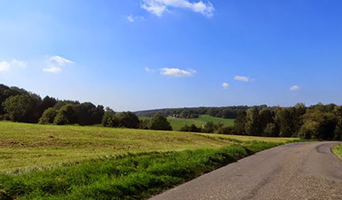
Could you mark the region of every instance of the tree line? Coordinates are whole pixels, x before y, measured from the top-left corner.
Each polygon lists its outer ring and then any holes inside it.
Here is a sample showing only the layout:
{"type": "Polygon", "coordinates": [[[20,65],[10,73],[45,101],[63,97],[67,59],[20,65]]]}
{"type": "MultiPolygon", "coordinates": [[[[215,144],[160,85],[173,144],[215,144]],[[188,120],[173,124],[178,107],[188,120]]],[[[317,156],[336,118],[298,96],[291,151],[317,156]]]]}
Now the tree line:
{"type": "Polygon", "coordinates": [[[323,105],[322,103],[308,107],[303,104],[298,104],[293,107],[266,107],[262,108],[254,107],[250,108],[245,111],[240,111],[238,114],[233,127],[225,126],[221,124],[215,124],[211,122],[206,124],[201,127],[197,127],[193,125],[190,126],[186,125],[181,129],[182,131],[199,132],[206,132],[211,133],[215,132],[221,134],[244,135],[253,136],[276,137],[299,137],[303,139],[341,140],[342,140],[342,107],[334,104],[323,105]]]}
{"type": "Polygon", "coordinates": [[[342,140],[342,107],[334,104],[323,105],[319,104],[307,107],[303,104],[298,104],[293,107],[268,107],[264,105],[251,107],[245,106],[210,108],[205,107],[195,108],[168,109],[149,111],[144,111],[136,113],[128,112],[121,112],[117,113],[107,107],[106,109],[101,105],[95,105],[89,102],[81,103],[77,101],[61,100],[47,96],[42,98],[38,95],[16,87],[9,87],[0,83],[0,120],[7,120],[18,122],[64,125],[68,124],[91,125],[101,124],[105,127],[121,127],[160,130],[173,130],[166,117],[171,115],[175,115],[186,118],[193,117],[200,114],[206,114],[220,116],[224,112],[230,110],[236,114],[235,123],[233,127],[226,126],[209,122],[199,127],[192,125],[182,127],[181,131],[227,134],[256,136],[277,137],[298,137],[306,139],[342,140]],[[138,115],[152,115],[152,119],[139,120],[138,115]]]}
{"type": "Polygon", "coordinates": [[[32,93],[20,88],[14,87],[9,87],[0,83],[0,120],[9,120],[15,122],[37,123],[44,124],[66,125],[71,124],[78,124],[84,126],[101,124],[105,127],[144,128],[142,129],[165,130],[172,130],[172,128],[167,120],[163,115],[157,114],[150,120],[145,120],[141,121],[133,112],[122,112],[116,113],[108,107],[104,110],[104,106],[100,105],[95,106],[95,105],[89,102],[81,103],[79,101],[63,100],[59,100],[55,98],[47,96],[42,99],[39,95],[32,93]]]}
{"type": "MultiPolygon", "coordinates": [[[[180,118],[198,118],[200,114],[201,115],[209,115],[215,117],[230,119],[235,119],[240,111],[245,111],[251,107],[245,106],[231,106],[227,107],[209,107],[187,108],[169,108],[163,109],[149,110],[136,112],[137,116],[151,117],[155,114],[157,113],[161,114],[165,116],[168,116],[180,118]]],[[[265,105],[260,105],[262,106],[253,106],[259,109],[261,109],[268,106],[265,105]]]]}

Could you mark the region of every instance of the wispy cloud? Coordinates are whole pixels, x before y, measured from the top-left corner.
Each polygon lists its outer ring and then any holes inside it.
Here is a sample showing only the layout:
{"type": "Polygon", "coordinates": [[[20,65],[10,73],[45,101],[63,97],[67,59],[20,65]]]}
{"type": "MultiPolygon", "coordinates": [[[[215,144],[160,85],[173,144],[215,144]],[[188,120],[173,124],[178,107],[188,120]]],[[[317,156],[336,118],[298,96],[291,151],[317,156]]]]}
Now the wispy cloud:
{"type": "Polygon", "coordinates": [[[151,13],[159,17],[161,17],[162,16],[164,12],[169,11],[170,8],[179,8],[188,9],[194,12],[199,13],[207,17],[212,17],[215,9],[213,5],[209,1],[205,3],[201,0],[197,2],[190,2],[187,0],[141,0],[141,7],[151,13]]]}
{"type": "Polygon", "coordinates": [[[163,75],[177,77],[186,77],[191,76],[196,73],[196,71],[191,69],[187,70],[183,70],[178,68],[162,68],[161,70],[161,74],[163,75]]]}
{"type": "Polygon", "coordinates": [[[25,68],[27,67],[27,63],[26,62],[14,59],[10,61],[0,61],[0,72],[2,72],[7,71],[11,69],[11,67],[16,67],[25,68]]]}
{"type": "Polygon", "coordinates": [[[62,67],[67,65],[70,64],[74,64],[74,62],[65,58],[64,58],[60,56],[52,56],[48,58],[48,62],[47,67],[43,69],[44,72],[51,73],[58,73],[62,71],[62,67]]]}
{"type": "Polygon", "coordinates": [[[295,85],[289,88],[291,89],[289,90],[293,91],[297,91],[301,90],[301,87],[297,85],[295,85]]]}
{"type": "Polygon", "coordinates": [[[127,20],[132,23],[136,20],[135,19],[132,15],[128,15],[130,16],[127,16],[127,20]]]}
{"type": "Polygon", "coordinates": [[[222,85],[223,88],[225,89],[229,88],[230,85],[226,82],[223,82],[222,85]]]}
{"type": "Polygon", "coordinates": [[[155,73],[155,70],[147,67],[145,67],[144,70],[149,73],[155,73]]]}
{"type": "Polygon", "coordinates": [[[238,76],[234,76],[234,80],[245,82],[250,82],[253,80],[251,79],[250,78],[245,76],[241,76],[237,75],[238,76]]]}

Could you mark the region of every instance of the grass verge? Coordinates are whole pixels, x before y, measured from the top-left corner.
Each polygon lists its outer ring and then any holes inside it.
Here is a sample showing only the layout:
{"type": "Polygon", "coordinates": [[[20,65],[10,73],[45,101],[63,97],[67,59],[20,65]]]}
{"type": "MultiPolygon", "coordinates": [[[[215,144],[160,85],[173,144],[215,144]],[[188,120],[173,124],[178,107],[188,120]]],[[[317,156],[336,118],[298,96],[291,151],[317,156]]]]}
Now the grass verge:
{"type": "Polygon", "coordinates": [[[338,145],[335,145],[332,149],[333,153],[338,156],[338,157],[342,159],[342,144],[338,145]]]}
{"type": "Polygon", "coordinates": [[[175,152],[155,152],[134,154],[113,158],[93,159],[95,160],[85,161],[75,165],[40,171],[34,171],[22,174],[0,174],[0,195],[15,199],[19,198],[22,199],[143,199],[159,193],[160,192],[223,166],[260,151],[282,144],[283,143],[277,143],[255,142],[247,146],[237,144],[224,147],[217,149],[206,149],[190,150],[175,152]]]}

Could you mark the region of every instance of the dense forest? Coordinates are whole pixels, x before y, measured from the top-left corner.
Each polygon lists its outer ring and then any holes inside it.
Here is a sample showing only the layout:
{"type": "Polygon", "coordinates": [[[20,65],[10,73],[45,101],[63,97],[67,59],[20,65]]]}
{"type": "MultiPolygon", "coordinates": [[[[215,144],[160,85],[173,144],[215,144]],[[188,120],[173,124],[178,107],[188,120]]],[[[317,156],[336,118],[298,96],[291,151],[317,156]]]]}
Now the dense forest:
{"type": "Polygon", "coordinates": [[[276,137],[298,137],[308,139],[342,140],[342,107],[334,104],[323,105],[319,104],[307,107],[303,104],[298,104],[293,107],[267,107],[266,105],[249,107],[247,106],[223,107],[210,107],[167,109],[144,111],[134,113],[130,112],[121,112],[117,113],[107,107],[106,109],[101,105],[95,105],[89,102],[81,103],[77,101],[61,100],[47,96],[42,98],[38,95],[16,87],[10,87],[0,84],[0,120],[8,120],[16,122],[20,122],[63,125],[69,124],[88,125],[95,125],[100,124],[105,127],[118,127],[135,128],[159,130],[173,130],[165,116],[170,116],[184,118],[195,118],[202,114],[206,114],[217,117],[236,119],[234,126],[225,126],[208,122],[200,127],[193,125],[185,125],[181,130],[183,131],[213,133],[257,136],[276,137]],[[139,120],[138,115],[153,117],[150,119],[139,120]]]}

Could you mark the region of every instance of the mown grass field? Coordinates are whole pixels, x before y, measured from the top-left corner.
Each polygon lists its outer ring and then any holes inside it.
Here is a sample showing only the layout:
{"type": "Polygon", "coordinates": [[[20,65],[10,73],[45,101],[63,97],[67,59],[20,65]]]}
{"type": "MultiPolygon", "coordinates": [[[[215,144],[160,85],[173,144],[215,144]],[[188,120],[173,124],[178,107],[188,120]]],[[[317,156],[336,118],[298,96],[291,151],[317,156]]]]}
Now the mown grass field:
{"type": "Polygon", "coordinates": [[[5,196],[9,199],[139,199],[146,198],[168,188],[192,179],[196,177],[259,151],[292,141],[295,139],[233,136],[213,134],[193,133],[170,131],[160,131],[91,127],[42,125],[5,122],[0,122],[0,199],[5,196]]]}
{"type": "Polygon", "coordinates": [[[342,158],[342,144],[338,145],[337,145],[332,148],[334,149],[332,149],[334,154],[341,158],[342,158]]]}
{"type": "MultiPolygon", "coordinates": [[[[189,125],[194,124],[198,127],[200,127],[204,124],[211,121],[215,123],[216,124],[221,123],[228,126],[233,126],[234,124],[235,119],[227,119],[209,116],[210,115],[200,115],[199,118],[188,119],[182,118],[167,117],[167,118],[174,130],[178,131],[182,127],[185,125],[189,125]]],[[[149,119],[149,117],[138,117],[141,119],[149,119]]]]}

